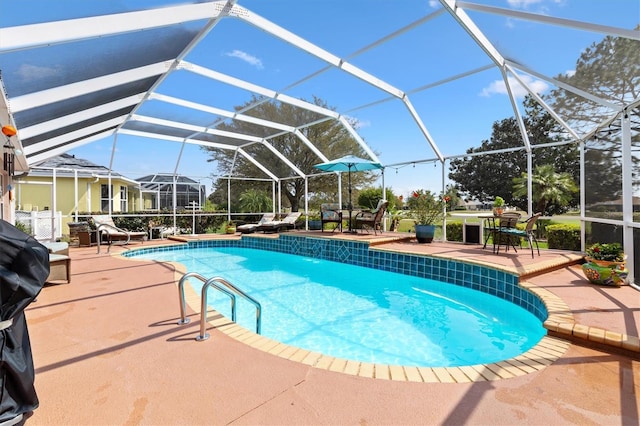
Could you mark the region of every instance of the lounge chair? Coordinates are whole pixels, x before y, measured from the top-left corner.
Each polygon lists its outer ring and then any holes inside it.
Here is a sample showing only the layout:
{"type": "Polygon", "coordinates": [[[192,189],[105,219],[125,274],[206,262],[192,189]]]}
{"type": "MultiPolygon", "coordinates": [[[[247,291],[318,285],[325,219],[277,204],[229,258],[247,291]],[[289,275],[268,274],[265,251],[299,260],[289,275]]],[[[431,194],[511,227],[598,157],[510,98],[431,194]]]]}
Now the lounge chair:
{"type": "Polygon", "coordinates": [[[132,241],[138,241],[143,242],[147,237],[147,232],[139,231],[130,231],[119,228],[115,225],[111,216],[109,215],[95,215],[90,217],[96,227],[98,239],[98,252],[100,252],[100,243],[105,242],[110,246],[114,243],[125,245],[132,241]]]}
{"type": "Polygon", "coordinates": [[[280,220],[266,222],[260,225],[256,229],[256,231],[271,232],[279,232],[283,230],[294,229],[297,219],[301,216],[301,212],[292,212],[280,220]]]}
{"type": "Polygon", "coordinates": [[[275,213],[265,213],[262,217],[257,223],[250,223],[237,226],[236,229],[239,233],[246,234],[255,232],[257,228],[261,225],[265,224],[265,223],[274,221],[275,217],[275,213]]]}
{"type": "Polygon", "coordinates": [[[368,231],[368,229],[374,229],[374,235],[377,235],[377,230],[380,230],[381,222],[384,215],[388,205],[388,201],[380,200],[376,208],[372,210],[364,210],[360,212],[356,215],[354,219],[355,223],[355,229],[359,229],[368,231]]]}
{"type": "Polygon", "coordinates": [[[336,224],[332,230],[332,233],[338,227],[342,232],[342,212],[339,203],[322,203],[321,206],[321,231],[324,232],[324,223],[334,223],[336,224]]]}

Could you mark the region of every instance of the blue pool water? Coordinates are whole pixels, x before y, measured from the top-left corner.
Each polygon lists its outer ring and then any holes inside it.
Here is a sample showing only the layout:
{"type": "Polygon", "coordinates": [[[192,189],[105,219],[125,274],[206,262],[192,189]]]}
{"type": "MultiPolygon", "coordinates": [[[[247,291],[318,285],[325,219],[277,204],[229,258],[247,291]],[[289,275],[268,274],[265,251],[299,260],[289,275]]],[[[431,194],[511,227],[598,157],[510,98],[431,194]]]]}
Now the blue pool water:
{"type": "MultiPolygon", "coordinates": [[[[457,366],[496,362],[519,355],[534,346],[546,333],[540,320],[526,310],[495,296],[467,288],[438,281],[307,257],[246,248],[214,247],[146,253],[134,256],[138,258],[180,262],[190,272],[197,272],[206,277],[222,276],[259,301],[262,306],[262,335],[287,344],[336,357],[374,363],[421,366],[457,366]]],[[[248,329],[255,330],[255,307],[239,297],[237,304],[237,322],[248,329]]],[[[229,298],[211,289],[207,299],[211,306],[227,317],[231,317],[229,298]]],[[[202,286],[198,280],[190,280],[199,294],[202,286]]]]}

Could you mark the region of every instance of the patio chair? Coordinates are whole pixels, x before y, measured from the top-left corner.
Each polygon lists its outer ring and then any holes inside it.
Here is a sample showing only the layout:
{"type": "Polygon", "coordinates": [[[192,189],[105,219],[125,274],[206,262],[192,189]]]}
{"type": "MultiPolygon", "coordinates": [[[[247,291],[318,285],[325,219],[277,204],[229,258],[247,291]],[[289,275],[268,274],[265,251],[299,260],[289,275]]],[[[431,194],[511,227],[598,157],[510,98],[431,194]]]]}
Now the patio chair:
{"type": "Polygon", "coordinates": [[[541,215],[541,213],[536,213],[526,220],[526,225],[524,230],[515,228],[517,227],[504,229],[501,233],[510,237],[513,236],[518,237],[522,242],[521,238],[527,238],[531,253],[533,259],[534,257],[533,242],[535,242],[539,257],[540,255],[538,241],[533,230],[533,228],[538,219],[541,215]]]}
{"type": "Polygon", "coordinates": [[[366,230],[369,234],[369,228],[374,230],[374,235],[377,235],[377,232],[380,228],[381,222],[384,215],[388,206],[388,201],[380,200],[376,208],[372,210],[364,210],[359,212],[354,218],[355,224],[354,228],[357,229],[366,230]]]}
{"type": "Polygon", "coordinates": [[[257,228],[261,225],[265,224],[265,223],[274,221],[275,217],[275,213],[265,213],[262,217],[257,223],[250,223],[237,226],[236,229],[239,233],[246,234],[255,232],[257,228]]]}
{"type": "Polygon", "coordinates": [[[42,242],[41,244],[48,250],[49,254],[50,273],[46,280],[48,282],[62,280],[70,281],[70,264],[71,260],[69,256],[69,244],[66,242],[42,242]]]}
{"type": "Polygon", "coordinates": [[[61,280],[65,280],[70,284],[70,264],[71,260],[68,255],[61,254],[57,254],[50,252],[49,257],[50,272],[46,280],[46,282],[56,281],[61,280]]]}
{"type": "Polygon", "coordinates": [[[340,204],[336,203],[322,203],[321,206],[321,232],[324,232],[324,223],[334,223],[336,224],[332,230],[333,233],[338,227],[342,232],[342,213],[341,209],[340,204]]]}
{"type": "Polygon", "coordinates": [[[301,215],[301,212],[291,212],[281,220],[269,221],[264,223],[260,225],[256,228],[256,231],[263,231],[264,233],[271,232],[279,232],[285,230],[294,229],[296,222],[301,215]]]}
{"type": "Polygon", "coordinates": [[[507,233],[511,229],[515,229],[518,222],[521,216],[521,214],[517,212],[506,212],[496,217],[498,222],[495,226],[493,233],[493,245],[495,253],[499,253],[500,245],[505,245],[505,251],[508,251],[510,245],[517,252],[513,238],[507,233]]]}
{"type": "Polygon", "coordinates": [[[115,243],[125,245],[132,241],[139,241],[142,243],[147,237],[147,232],[139,231],[130,231],[119,228],[115,225],[111,216],[109,215],[95,215],[90,217],[91,221],[95,224],[97,232],[98,242],[98,254],[100,251],[100,246],[102,242],[106,242],[110,246],[115,243]]]}

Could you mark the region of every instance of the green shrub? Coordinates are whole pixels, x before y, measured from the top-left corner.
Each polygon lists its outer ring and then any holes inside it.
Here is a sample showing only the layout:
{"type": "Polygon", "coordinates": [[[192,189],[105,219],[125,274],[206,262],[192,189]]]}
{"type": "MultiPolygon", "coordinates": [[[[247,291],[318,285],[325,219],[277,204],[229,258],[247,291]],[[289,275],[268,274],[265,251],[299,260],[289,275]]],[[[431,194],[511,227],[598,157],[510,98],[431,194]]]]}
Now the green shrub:
{"type": "Polygon", "coordinates": [[[548,246],[551,249],[558,249],[580,251],[581,247],[580,230],[580,226],[573,224],[553,224],[546,227],[548,246]]]}
{"type": "Polygon", "coordinates": [[[18,221],[16,221],[14,226],[19,230],[25,233],[30,235],[31,234],[31,230],[30,227],[23,223],[18,221]]]}
{"type": "MultiPolygon", "coordinates": [[[[124,214],[114,213],[112,216],[114,223],[117,227],[131,231],[139,231],[148,232],[149,228],[149,222],[153,221],[157,226],[174,227],[174,220],[172,214],[167,209],[160,212],[164,215],[158,215],[158,211],[147,211],[129,212],[124,214]]],[[[221,229],[222,224],[226,222],[228,216],[224,215],[206,215],[196,213],[196,233],[203,233],[208,231],[221,229]]],[[[193,225],[193,218],[191,210],[177,210],[176,225],[178,229],[187,230],[190,232],[193,225]]],[[[101,215],[106,213],[100,212],[79,212],[79,221],[89,221],[90,216],[95,215],[101,215]]]]}
{"type": "Polygon", "coordinates": [[[451,223],[447,222],[446,229],[447,241],[454,241],[463,242],[463,235],[462,222],[457,222],[451,223]]]}
{"type": "Polygon", "coordinates": [[[552,224],[552,220],[548,219],[538,219],[535,226],[536,231],[536,238],[539,239],[546,239],[547,237],[547,232],[546,230],[548,226],[552,224]]]}
{"type": "Polygon", "coordinates": [[[147,232],[148,228],[149,218],[141,216],[127,217],[117,216],[113,216],[113,221],[116,226],[120,228],[125,229],[129,231],[141,232],[147,232]]]}

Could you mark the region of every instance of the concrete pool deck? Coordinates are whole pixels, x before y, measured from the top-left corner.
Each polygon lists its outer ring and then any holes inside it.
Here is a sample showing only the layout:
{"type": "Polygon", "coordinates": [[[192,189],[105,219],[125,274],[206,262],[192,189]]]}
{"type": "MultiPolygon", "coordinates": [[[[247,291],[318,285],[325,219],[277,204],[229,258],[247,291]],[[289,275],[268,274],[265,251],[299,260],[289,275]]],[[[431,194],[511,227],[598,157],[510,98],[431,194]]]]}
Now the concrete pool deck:
{"type": "MultiPolygon", "coordinates": [[[[578,334],[586,327],[626,336],[632,350],[620,351],[615,346],[588,339],[569,344],[570,333],[553,337],[567,349],[554,361],[536,371],[496,381],[479,373],[478,381],[431,383],[374,379],[322,369],[276,356],[240,342],[217,329],[209,328],[211,339],[198,343],[199,315],[190,310],[191,323],[178,327],[179,309],[174,266],[96,253],[96,248],[72,248],[72,284],[47,285],[26,312],[36,365],[36,386],[41,404],[27,424],[481,424],[634,424],[638,421],[640,386],[640,364],[638,353],[633,351],[640,321],[640,293],[630,287],[596,287],[587,282],[570,254],[545,250],[533,260],[529,251],[496,255],[478,246],[436,242],[424,245],[396,238],[392,233],[380,238],[367,235],[348,236],[324,233],[325,238],[351,238],[376,242],[376,249],[426,253],[487,264],[495,267],[521,269],[528,283],[552,293],[566,303],[578,334]]],[[[169,242],[156,240],[128,246],[132,249],[169,242]]],[[[113,255],[128,248],[112,247],[113,255]]],[[[262,238],[278,238],[277,234],[258,236],[262,238]]]]}

